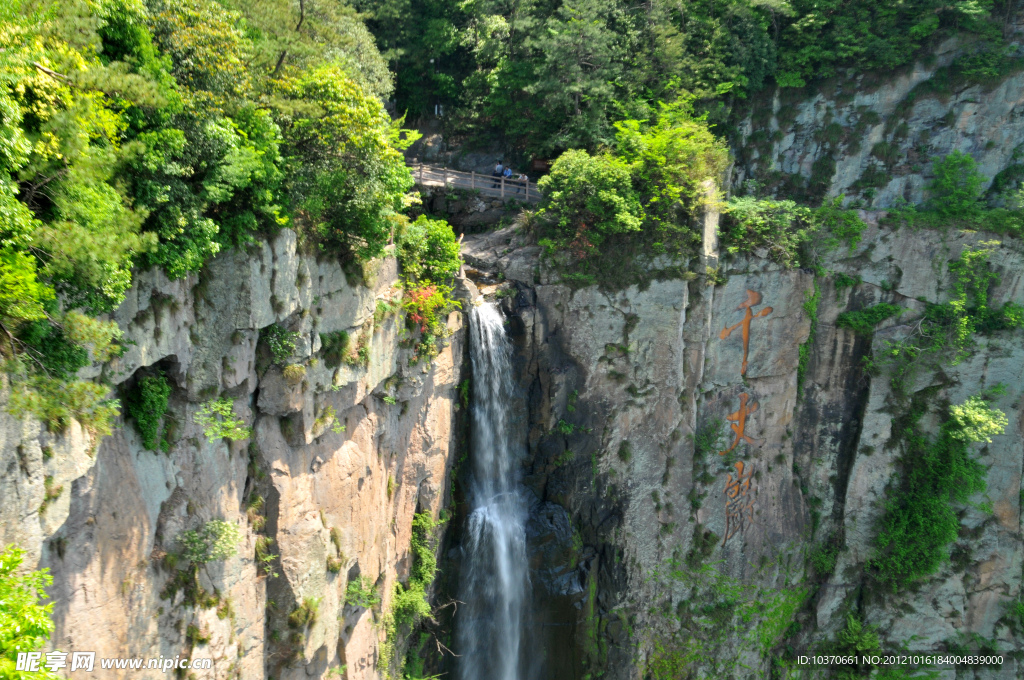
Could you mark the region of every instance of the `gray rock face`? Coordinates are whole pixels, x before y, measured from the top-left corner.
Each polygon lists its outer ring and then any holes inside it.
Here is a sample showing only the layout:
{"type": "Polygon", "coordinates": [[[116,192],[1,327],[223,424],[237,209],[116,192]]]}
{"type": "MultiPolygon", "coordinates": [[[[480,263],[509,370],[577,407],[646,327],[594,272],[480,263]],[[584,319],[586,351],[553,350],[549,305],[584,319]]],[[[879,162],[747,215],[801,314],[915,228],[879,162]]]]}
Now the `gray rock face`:
{"type": "MultiPolygon", "coordinates": [[[[936,374],[919,374],[911,393],[927,394],[930,411],[922,426],[935,436],[941,404],[958,403],[1000,382],[1011,387],[992,404],[1010,417],[1006,432],[971,450],[987,468],[988,490],[961,508],[963,531],[954,548],[959,556],[919,587],[894,594],[872,591],[867,572],[888,487],[899,473],[900,445],[893,439],[892,389],[886,372],[871,376],[862,361],[908,335],[926,303],[951,299],[950,264],[962,251],[995,239],[991,234],[892,231],[878,226],[878,213],[862,213],[870,226],[857,249],[833,252],[827,270],[863,278],[856,286],[836,289],[833,277],[786,269],[752,256],[723,261],[724,285],[670,279],[613,293],[561,285],[515,228],[465,239],[465,258],[484,294],[493,293],[502,273],[516,293],[501,299],[516,345],[525,429],[526,485],[536,497],[528,523],[535,616],[541,624],[531,647],[542,660],[539,678],[601,676],[635,680],[658,654],[654,645],[680,629],[676,613],[716,605],[697,597],[715,575],[737,579],[766,603],[780,593],[798,593],[799,605],[760,648],[736,632],[704,648],[686,645],[705,677],[731,677],[720,669],[739,659],[754,677],[769,677],[770,656],[781,639],[801,650],[830,643],[853,611],[877,629],[885,649],[942,650],[977,633],[1005,652],[1018,648],[1021,635],[1004,614],[1019,594],[1024,547],[1020,539],[1024,346],[1020,331],[1002,331],[978,339],[969,358],[936,374]],[[905,312],[880,324],[871,339],[836,325],[838,314],[883,302],[898,304],[905,312]],[[828,577],[807,567],[809,554],[835,542],[839,563],[828,577]],[[675,563],[701,583],[668,589],[661,578],[675,563]]],[[[991,293],[991,304],[1024,303],[1024,247],[1008,239],[990,252],[989,263],[999,278],[991,293]]],[[[1000,671],[982,676],[969,669],[943,669],[943,678],[1019,677],[1018,662],[1008,657],[1000,671]]]]}
{"type": "MultiPolygon", "coordinates": [[[[446,500],[458,406],[454,391],[462,371],[464,339],[460,312],[448,319],[453,336],[430,365],[411,363],[411,350],[398,347],[400,319],[373,320],[377,299],[397,295],[398,267],[391,255],[367,267],[363,277],[372,285],[350,284],[339,264],[298,253],[294,233],[284,229],[274,241],[220,254],[199,274],[171,282],[159,271],[140,272],[123,305],[112,314],[129,340],[124,356],[82,372],[84,377],[101,375],[115,385],[130,389],[139,371],[162,370],[174,387],[166,420],[169,452],[145,451],[133,424],[121,420],[111,436],[99,439],[74,423],[64,433],[52,433],[31,417],[19,420],[8,414],[9,385],[0,383],[0,544],[16,543],[28,550],[30,564],[49,568],[54,576],[54,649],[98,652],[99,657],[151,657],[185,655],[215,660],[212,671],[196,671],[196,678],[321,678],[344,664],[350,678],[378,678],[375,663],[382,638],[371,611],[344,606],[348,578],[359,574],[375,582],[387,608],[397,579],[408,577],[411,522],[416,510],[438,515],[446,500]],[[213,518],[236,524],[242,536],[236,555],[200,570],[200,586],[219,597],[213,606],[192,606],[166,588],[184,566],[167,561],[182,531],[198,528],[213,518]],[[231,397],[234,412],[254,434],[248,441],[209,440],[195,418],[203,403],[219,396],[231,397]],[[328,366],[321,352],[320,334],[343,330],[365,348],[366,364],[328,366]],[[297,334],[287,373],[259,342],[260,332],[274,322],[297,334]],[[287,617],[310,597],[318,602],[316,622],[298,630],[287,617]]],[[[163,672],[103,671],[103,677],[163,677],[163,672]]]]}
{"type": "MultiPolygon", "coordinates": [[[[919,62],[886,78],[861,74],[855,81],[829,82],[814,92],[778,90],[752,102],[752,114],[743,121],[736,143],[737,162],[731,182],[735,190],[751,179],[769,185],[784,198],[807,189],[811,194],[866,199],[874,207],[888,207],[899,201],[919,203],[927,198],[926,186],[932,177],[932,161],[957,150],[973,156],[988,183],[1002,171],[1018,164],[1024,138],[1024,74],[1015,71],[995,85],[963,84],[953,91],[929,86],[940,70],[977,47],[972,44],[958,44],[955,38],[939,45],[927,64],[919,62]]],[[[1014,45],[1019,53],[1022,30],[1018,13],[1007,26],[1006,35],[1019,39],[1014,45]]]]}

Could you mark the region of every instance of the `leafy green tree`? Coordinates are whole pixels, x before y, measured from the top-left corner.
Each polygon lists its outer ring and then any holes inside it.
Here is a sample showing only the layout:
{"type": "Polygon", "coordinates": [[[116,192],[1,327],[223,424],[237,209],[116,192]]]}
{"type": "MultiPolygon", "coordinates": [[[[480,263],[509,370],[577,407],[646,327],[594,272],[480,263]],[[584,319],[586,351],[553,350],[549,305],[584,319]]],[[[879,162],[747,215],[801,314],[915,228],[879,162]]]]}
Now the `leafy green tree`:
{"type": "Polygon", "coordinates": [[[11,543],[0,554],[0,678],[7,680],[26,680],[40,678],[57,680],[58,676],[44,668],[37,672],[29,673],[15,670],[18,652],[39,651],[55,628],[52,619],[53,603],[41,605],[40,600],[47,599],[45,588],[53,583],[48,569],[25,572],[22,567],[25,556],[25,551],[11,543]]]}
{"type": "Polygon", "coordinates": [[[252,58],[250,67],[258,73],[273,77],[314,67],[324,61],[340,64],[366,91],[383,100],[387,99],[393,88],[392,77],[386,62],[377,49],[372,35],[351,6],[320,0],[246,0],[226,0],[221,4],[243,17],[244,32],[251,42],[249,53],[252,58]]]}
{"type": "Polygon", "coordinates": [[[638,193],[634,190],[630,164],[609,153],[592,156],[583,150],[571,150],[562,154],[554,163],[549,174],[543,177],[538,185],[546,197],[544,212],[552,214],[554,234],[577,258],[584,258],[602,244],[608,236],[640,231],[646,217],[638,193]]]}
{"type": "Polygon", "coordinates": [[[546,144],[547,150],[591,146],[610,132],[606,114],[615,95],[613,84],[621,70],[619,35],[608,26],[619,6],[617,0],[567,0],[545,20],[543,27],[526,44],[539,56],[535,68],[535,81],[525,89],[535,97],[544,114],[552,120],[554,130],[546,144]]]}
{"type": "Polygon", "coordinates": [[[639,67],[651,70],[666,87],[671,87],[670,82],[703,99],[758,92],[774,74],[777,58],[777,47],[771,36],[772,26],[785,19],[787,8],[783,3],[753,3],[730,0],[702,0],[690,3],[680,3],[658,0],[652,4],[647,33],[649,61],[639,67]]]}
{"type": "Polygon", "coordinates": [[[726,206],[726,223],[721,233],[722,244],[729,253],[751,252],[764,248],[770,258],[788,267],[798,266],[800,259],[800,250],[811,237],[811,210],[790,200],[757,199],[751,196],[730,198],[726,206]]]}
{"type": "Polygon", "coordinates": [[[405,221],[399,227],[396,239],[398,259],[406,275],[416,279],[443,282],[458,274],[461,264],[459,244],[450,225],[445,220],[436,220],[420,215],[414,222],[405,221]]]}
{"type": "Polygon", "coordinates": [[[413,186],[413,179],[400,151],[416,137],[407,135],[403,141],[399,126],[391,121],[380,101],[367,93],[339,65],[323,65],[295,79],[284,79],[279,86],[279,96],[306,107],[283,117],[287,174],[286,185],[295,208],[325,249],[332,249],[363,259],[379,256],[393,234],[390,216],[402,210],[404,194],[413,186]]]}

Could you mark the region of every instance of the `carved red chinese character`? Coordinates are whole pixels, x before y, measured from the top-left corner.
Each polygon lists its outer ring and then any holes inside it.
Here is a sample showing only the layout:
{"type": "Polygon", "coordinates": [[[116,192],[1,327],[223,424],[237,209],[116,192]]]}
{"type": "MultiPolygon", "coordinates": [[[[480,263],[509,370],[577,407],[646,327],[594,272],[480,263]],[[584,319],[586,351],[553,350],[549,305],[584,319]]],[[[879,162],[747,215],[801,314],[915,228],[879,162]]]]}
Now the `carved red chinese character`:
{"type": "Polygon", "coordinates": [[[752,483],[753,471],[752,466],[747,472],[743,461],[738,461],[734,464],[736,475],[729,474],[725,487],[726,505],[726,529],[722,545],[730,538],[744,529],[748,522],[753,522],[753,499],[747,496],[753,489],[752,483]]]}
{"type": "Polygon", "coordinates": [[[747,299],[736,310],[745,310],[744,318],[738,323],[730,327],[723,328],[719,337],[723,340],[727,339],[735,329],[742,328],[743,352],[743,359],[741,367],[741,375],[745,375],[748,363],[748,354],[750,334],[750,325],[753,319],[766,316],[774,311],[772,307],[765,307],[755,314],[752,311],[752,307],[761,303],[762,299],[761,293],[747,289],[747,299]]]}
{"type": "Polygon", "coordinates": [[[735,412],[726,416],[727,420],[734,421],[729,425],[736,435],[735,439],[731,446],[727,449],[718,453],[724,455],[734,450],[739,443],[743,441],[749,444],[756,445],[759,441],[752,438],[745,433],[747,417],[758,410],[759,406],[757,402],[750,400],[749,395],[745,393],[739,394],[740,404],[740,408],[735,412]]]}

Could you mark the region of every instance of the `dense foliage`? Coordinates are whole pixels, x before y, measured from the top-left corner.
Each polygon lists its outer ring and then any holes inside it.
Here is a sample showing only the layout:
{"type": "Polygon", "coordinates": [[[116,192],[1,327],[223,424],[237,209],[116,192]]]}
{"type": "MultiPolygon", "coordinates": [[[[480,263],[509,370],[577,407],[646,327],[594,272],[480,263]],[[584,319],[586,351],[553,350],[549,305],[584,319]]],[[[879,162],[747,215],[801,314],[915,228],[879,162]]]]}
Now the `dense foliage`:
{"type": "Polygon", "coordinates": [[[145,448],[154,451],[161,449],[168,450],[169,444],[166,439],[161,438],[160,428],[161,422],[167,410],[169,397],[171,393],[171,386],[162,374],[140,377],[136,386],[130,391],[125,400],[125,405],[128,413],[134,420],[145,448]]]}
{"type": "Polygon", "coordinates": [[[842,197],[828,201],[818,208],[811,208],[787,199],[757,198],[753,195],[729,198],[725,206],[720,232],[721,245],[725,251],[733,254],[752,253],[761,255],[788,267],[818,267],[820,257],[844,244],[852,249],[859,243],[862,233],[867,226],[854,211],[841,209],[842,197]]]}
{"type": "Polygon", "coordinates": [[[538,214],[537,227],[541,244],[565,268],[567,281],[613,288],[650,274],[656,267],[651,258],[666,255],[671,267],[685,264],[685,258],[695,253],[703,233],[696,220],[700,207],[717,200],[716,183],[722,177],[729,160],[724,144],[713,136],[702,118],[694,117],[688,103],[662,105],[654,121],[626,120],[617,123],[614,145],[594,155],[584,150],[570,150],[560,156],[539,184],[547,199],[538,214]]]}
{"type": "Polygon", "coordinates": [[[902,472],[897,485],[884,501],[884,513],[876,543],[878,554],[869,565],[877,579],[894,588],[905,586],[922,577],[935,573],[949,557],[949,545],[957,539],[961,527],[956,505],[966,503],[972,495],[985,490],[985,467],[970,455],[971,442],[990,441],[990,436],[1001,434],[1007,422],[1005,415],[976,396],[963,404],[950,407],[951,417],[942,424],[938,437],[928,437],[916,426],[928,409],[919,397],[913,407],[899,425],[905,430],[906,449],[902,459],[902,472]]]}
{"type": "Polygon", "coordinates": [[[38,602],[46,598],[45,589],[53,580],[48,569],[33,571],[24,571],[25,551],[12,544],[0,553],[0,677],[4,680],[20,680],[32,678],[55,679],[59,677],[41,664],[38,672],[24,672],[15,670],[18,652],[40,651],[53,631],[54,625],[51,619],[53,603],[43,605],[38,602]]]}
{"type": "Polygon", "coordinates": [[[922,50],[956,34],[976,37],[976,50],[965,70],[985,74],[1006,61],[1002,28],[1012,9],[1011,2],[915,0],[896,4],[867,0],[804,0],[757,2],[750,0],[697,0],[693,2],[610,0],[547,0],[462,2],[458,0],[357,0],[357,7],[371,15],[370,27],[397,77],[396,96],[399,109],[415,115],[442,107],[451,130],[491,138],[498,136],[525,153],[551,157],[568,148],[596,149],[614,138],[614,120],[649,117],[653,102],[672,99],[683,91],[698,96],[700,108],[721,122],[733,105],[770,86],[801,87],[816,80],[877,69],[890,70],[911,63],[922,50]]]}
{"type": "MultiPolygon", "coordinates": [[[[392,220],[412,182],[399,150],[416,136],[403,137],[380,101],[391,92],[391,77],[361,19],[350,7],[326,2],[175,0],[56,1],[6,3],[0,17],[0,217],[0,348],[14,382],[14,412],[32,412],[58,429],[74,418],[101,433],[118,410],[104,386],[76,379],[78,370],[119,353],[117,326],[91,318],[118,306],[130,284],[133,267],[160,266],[174,279],[195,271],[219,252],[290,224],[323,250],[338,257],[366,259],[380,254],[391,237],[392,220]]],[[[156,447],[152,423],[144,425],[147,446],[156,447]]]]}

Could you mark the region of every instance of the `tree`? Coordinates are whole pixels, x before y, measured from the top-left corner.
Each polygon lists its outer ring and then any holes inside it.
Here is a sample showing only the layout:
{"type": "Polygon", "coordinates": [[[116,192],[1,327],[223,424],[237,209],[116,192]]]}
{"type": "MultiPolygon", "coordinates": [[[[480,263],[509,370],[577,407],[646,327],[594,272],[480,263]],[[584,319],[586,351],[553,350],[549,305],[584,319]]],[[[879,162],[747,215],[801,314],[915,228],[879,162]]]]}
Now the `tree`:
{"type": "Polygon", "coordinates": [[[414,222],[403,221],[396,236],[397,256],[405,274],[416,280],[422,279],[439,282],[444,282],[457,275],[461,267],[460,249],[451,226],[444,220],[430,219],[421,214],[414,222]]]}
{"type": "Polygon", "coordinates": [[[288,189],[294,206],[325,249],[335,249],[346,255],[366,259],[380,255],[391,236],[392,224],[389,217],[402,209],[404,194],[413,186],[413,179],[400,151],[415,140],[415,134],[402,139],[399,125],[391,121],[381,102],[361,88],[340,65],[332,64],[319,67],[297,78],[283,80],[278,87],[279,95],[295,104],[297,108],[283,116],[288,189]]]}
{"type": "Polygon", "coordinates": [[[393,88],[392,77],[386,62],[377,49],[373,37],[360,17],[351,7],[322,0],[226,0],[223,4],[244,18],[244,30],[251,43],[252,66],[260,74],[276,77],[289,72],[300,72],[325,61],[340,64],[366,90],[383,101],[389,97],[393,88]]]}
{"type": "Polygon", "coordinates": [[[544,211],[553,217],[554,235],[578,258],[584,258],[593,253],[610,235],[640,232],[646,216],[634,187],[629,164],[609,153],[592,156],[583,150],[571,150],[562,154],[552,166],[550,173],[540,180],[539,187],[547,198],[544,211]]]}
{"type": "Polygon", "coordinates": [[[18,652],[40,651],[54,628],[52,617],[53,602],[42,606],[39,600],[46,599],[45,588],[54,582],[47,569],[25,572],[22,568],[25,556],[25,551],[11,543],[0,555],[0,680],[28,680],[37,678],[57,680],[58,676],[44,668],[37,672],[29,673],[15,670],[18,652]]]}
{"type": "Polygon", "coordinates": [[[546,116],[552,117],[558,129],[547,142],[548,149],[589,147],[601,139],[608,129],[606,114],[615,94],[612,84],[621,70],[618,37],[608,26],[617,8],[616,0],[568,0],[547,19],[543,28],[527,43],[541,58],[535,69],[535,82],[525,89],[536,96],[546,116]]]}

